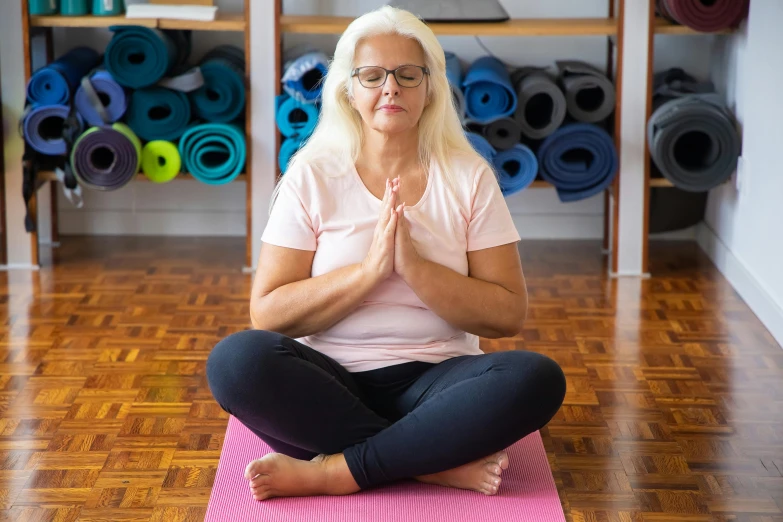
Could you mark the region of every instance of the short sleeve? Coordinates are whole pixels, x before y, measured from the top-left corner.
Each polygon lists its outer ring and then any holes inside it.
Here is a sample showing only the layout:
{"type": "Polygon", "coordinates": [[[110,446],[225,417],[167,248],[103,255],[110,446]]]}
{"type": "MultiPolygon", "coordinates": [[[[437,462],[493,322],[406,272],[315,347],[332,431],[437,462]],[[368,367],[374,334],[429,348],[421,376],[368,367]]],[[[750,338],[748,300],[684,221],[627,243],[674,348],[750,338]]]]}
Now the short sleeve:
{"type": "Polygon", "coordinates": [[[471,211],[467,234],[467,252],[489,248],[519,241],[520,237],[498,183],[492,171],[483,166],[477,174],[473,192],[471,211]]]}
{"type": "Polygon", "coordinates": [[[273,204],[271,213],[261,239],[265,243],[283,247],[304,250],[315,251],[317,243],[312,221],[303,202],[302,193],[302,181],[301,176],[296,176],[290,171],[291,177],[283,182],[273,204]]]}

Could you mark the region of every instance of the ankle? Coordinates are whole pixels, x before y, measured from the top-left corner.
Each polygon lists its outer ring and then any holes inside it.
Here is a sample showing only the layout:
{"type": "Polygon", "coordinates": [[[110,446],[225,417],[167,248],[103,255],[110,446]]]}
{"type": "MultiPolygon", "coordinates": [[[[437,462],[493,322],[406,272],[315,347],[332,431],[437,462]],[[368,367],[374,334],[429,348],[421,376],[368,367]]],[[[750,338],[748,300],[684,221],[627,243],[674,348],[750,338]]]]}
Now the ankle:
{"type": "Polygon", "coordinates": [[[319,463],[324,471],[325,487],[329,494],[334,495],[343,495],[357,492],[361,489],[354,479],[345,459],[344,454],[326,455],[319,463]]]}

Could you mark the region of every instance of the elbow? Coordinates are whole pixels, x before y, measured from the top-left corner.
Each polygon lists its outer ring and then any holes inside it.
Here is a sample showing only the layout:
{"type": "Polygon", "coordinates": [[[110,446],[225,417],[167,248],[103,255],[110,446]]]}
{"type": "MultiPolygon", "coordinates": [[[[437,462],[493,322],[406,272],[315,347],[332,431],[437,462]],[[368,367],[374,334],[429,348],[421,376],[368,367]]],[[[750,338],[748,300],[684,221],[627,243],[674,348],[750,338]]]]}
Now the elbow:
{"type": "Polygon", "coordinates": [[[271,324],[269,320],[274,314],[269,313],[266,301],[263,297],[255,297],[250,304],[250,318],[253,329],[260,330],[275,331],[275,325],[271,324]]]}
{"type": "Polygon", "coordinates": [[[513,305],[508,308],[508,313],[504,315],[502,324],[498,324],[498,336],[495,338],[514,337],[519,335],[522,331],[527,314],[527,300],[526,296],[521,296],[515,300],[513,305]]]}

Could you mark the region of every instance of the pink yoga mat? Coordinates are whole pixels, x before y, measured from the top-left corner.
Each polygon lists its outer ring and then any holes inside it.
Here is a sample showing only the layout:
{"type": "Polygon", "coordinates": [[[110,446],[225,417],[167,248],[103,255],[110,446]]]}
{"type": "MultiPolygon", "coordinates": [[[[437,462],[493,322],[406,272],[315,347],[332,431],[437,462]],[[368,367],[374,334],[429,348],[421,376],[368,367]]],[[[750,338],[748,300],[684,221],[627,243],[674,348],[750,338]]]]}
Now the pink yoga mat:
{"type": "Polygon", "coordinates": [[[480,493],[437,486],[407,480],[345,496],[274,498],[263,501],[254,501],[242,473],[249,462],[273,450],[235,418],[231,416],[204,522],[243,522],[247,521],[282,522],[408,522],[428,521],[472,522],[493,521],[565,522],[564,515],[539,432],[535,432],[508,448],[510,467],[503,472],[501,486],[497,495],[487,496],[480,493]]]}

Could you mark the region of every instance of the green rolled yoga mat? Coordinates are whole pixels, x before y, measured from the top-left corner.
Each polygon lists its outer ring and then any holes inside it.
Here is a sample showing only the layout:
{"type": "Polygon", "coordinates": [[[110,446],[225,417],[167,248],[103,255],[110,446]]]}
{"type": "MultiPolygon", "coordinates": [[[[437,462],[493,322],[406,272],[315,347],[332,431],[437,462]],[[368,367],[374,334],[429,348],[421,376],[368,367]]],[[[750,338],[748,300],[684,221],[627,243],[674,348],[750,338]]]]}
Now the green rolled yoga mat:
{"type": "Polygon", "coordinates": [[[127,115],[127,122],[137,135],[146,141],[162,140],[173,141],[179,138],[189,126],[191,119],[191,106],[186,94],[162,87],[150,87],[134,91],[131,97],[127,115]]]}
{"type": "Polygon", "coordinates": [[[170,181],[177,177],[181,170],[181,157],[177,146],[170,141],[158,140],[148,142],[142,150],[142,170],[145,174],[147,178],[156,183],[165,183],[170,181]]]}
{"type": "Polygon", "coordinates": [[[116,123],[109,127],[93,127],[80,135],[73,146],[70,158],[72,170],[80,185],[97,190],[115,190],[124,186],[132,180],[139,171],[141,158],[141,142],[127,125],[120,123],[116,123]]]}
{"type": "Polygon", "coordinates": [[[193,126],[184,133],[179,142],[179,151],[187,172],[201,182],[212,185],[219,185],[233,181],[244,170],[246,158],[246,142],[244,133],[237,125],[214,123],[207,123],[193,126]]]}
{"type": "Polygon", "coordinates": [[[204,85],[190,94],[194,112],[198,117],[209,122],[226,123],[236,120],[244,111],[246,95],[245,88],[245,63],[244,52],[238,48],[227,44],[216,48],[209,52],[199,64],[204,81],[204,85]]]}
{"type": "Polygon", "coordinates": [[[105,51],[104,64],[106,68],[117,82],[124,86],[137,89],[154,85],[174,69],[184,64],[191,49],[189,37],[183,31],[158,31],[139,26],[110,26],[114,34],[105,51]]]}

